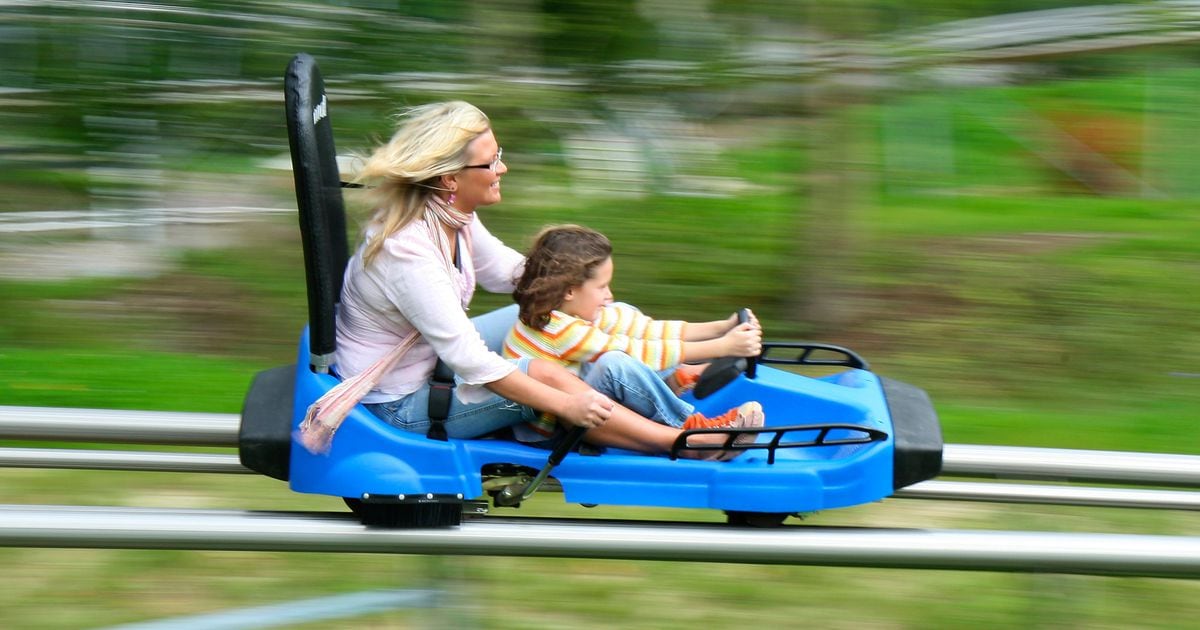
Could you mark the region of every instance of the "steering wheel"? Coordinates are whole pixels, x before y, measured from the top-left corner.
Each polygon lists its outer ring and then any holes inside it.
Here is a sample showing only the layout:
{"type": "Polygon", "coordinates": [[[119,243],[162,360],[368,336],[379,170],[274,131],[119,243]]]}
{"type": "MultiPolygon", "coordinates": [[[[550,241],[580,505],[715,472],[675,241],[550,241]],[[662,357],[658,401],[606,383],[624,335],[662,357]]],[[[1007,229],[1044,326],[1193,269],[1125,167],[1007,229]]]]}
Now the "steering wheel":
{"type": "MultiPolygon", "coordinates": [[[[706,398],[737,378],[739,374],[745,373],[748,378],[755,379],[758,356],[754,357],[725,357],[711,361],[699,377],[693,390],[693,395],[698,399],[706,398]]],[[[737,312],[738,325],[749,322],[749,309],[743,308],[737,312]]]]}

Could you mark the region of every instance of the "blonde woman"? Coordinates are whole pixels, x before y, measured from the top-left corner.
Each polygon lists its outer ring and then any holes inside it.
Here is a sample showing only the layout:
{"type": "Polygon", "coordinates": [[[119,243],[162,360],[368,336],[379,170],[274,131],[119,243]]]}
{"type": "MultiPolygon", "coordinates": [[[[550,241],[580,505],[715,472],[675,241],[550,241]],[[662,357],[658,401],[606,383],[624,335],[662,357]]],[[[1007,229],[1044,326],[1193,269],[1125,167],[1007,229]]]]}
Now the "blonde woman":
{"type": "MultiPolygon", "coordinates": [[[[477,285],[488,291],[511,293],[525,258],[488,232],[476,212],[501,201],[501,180],[508,169],[487,115],[468,103],[457,101],[419,106],[404,113],[397,132],[368,158],[357,180],[372,186],[367,190],[375,211],[347,268],[337,319],[337,370],[345,378],[365,370],[415,329],[420,339],[362,401],[375,415],[402,429],[424,433],[429,427],[428,403],[433,369],[439,357],[455,372],[457,384],[444,423],[449,437],[469,438],[534,421],[537,411],[552,414],[565,424],[587,428],[585,439],[595,444],[653,453],[666,452],[681,432],[633,413],[553,362],[527,359],[509,360],[490,350],[466,312],[477,285]]],[[[697,435],[692,444],[724,442],[720,435],[697,435]]],[[[720,453],[705,451],[693,456],[720,457],[720,453]]],[[[514,320],[501,321],[502,335],[514,320]]]]}

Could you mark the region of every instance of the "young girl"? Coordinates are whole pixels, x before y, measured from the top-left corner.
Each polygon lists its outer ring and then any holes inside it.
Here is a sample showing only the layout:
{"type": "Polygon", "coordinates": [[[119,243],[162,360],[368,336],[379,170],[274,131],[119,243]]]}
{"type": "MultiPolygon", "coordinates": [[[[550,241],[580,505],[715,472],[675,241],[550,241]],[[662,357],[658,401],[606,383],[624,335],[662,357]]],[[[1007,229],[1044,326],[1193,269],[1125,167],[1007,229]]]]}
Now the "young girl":
{"type": "MultiPolygon", "coordinates": [[[[698,323],[651,319],[629,305],[614,303],[610,287],[614,268],[611,243],[603,234],[582,226],[566,225],[544,228],[537,236],[513,295],[519,307],[519,318],[504,342],[503,353],[507,358],[530,357],[558,362],[594,386],[603,385],[606,391],[616,391],[615,399],[641,415],[666,425],[684,429],[761,427],[764,419],[760,403],[750,401],[711,419],[704,416],[676,395],[678,390],[695,382],[696,368],[681,364],[731,356],[756,356],[761,350],[761,331],[755,319],[739,325],[735,314],[727,319],[698,323]],[[614,369],[613,362],[630,364],[623,369],[614,369]],[[605,383],[592,383],[589,376],[606,379],[605,383]],[[619,360],[625,354],[637,361],[619,360]],[[676,388],[669,386],[666,379],[675,380],[676,388]]],[[[544,436],[553,435],[554,417],[542,413],[532,427],[544,436]]],[[[753,441],[753,435],[742,435],[736,443],[753,441]]]]}

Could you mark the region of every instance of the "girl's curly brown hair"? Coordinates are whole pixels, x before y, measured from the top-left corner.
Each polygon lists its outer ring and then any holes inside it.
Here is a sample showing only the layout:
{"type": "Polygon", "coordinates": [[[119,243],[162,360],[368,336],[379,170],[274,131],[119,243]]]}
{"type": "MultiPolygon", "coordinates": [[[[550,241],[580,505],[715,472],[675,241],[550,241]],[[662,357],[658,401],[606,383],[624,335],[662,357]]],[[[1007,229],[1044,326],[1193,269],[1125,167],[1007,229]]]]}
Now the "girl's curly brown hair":
{"type": "Polygon", "coordinates": [[[545,227],[539,232],[525,262],[524,270],[512,295],[519,307],[519,319],[526,325],[539,330],[548,325],[550,312],[561,304],[568,290],[581,285],[593,275],[595,268],[612,256],[611,242],[600,232],[583,226],[567,224],[545,227]]]}

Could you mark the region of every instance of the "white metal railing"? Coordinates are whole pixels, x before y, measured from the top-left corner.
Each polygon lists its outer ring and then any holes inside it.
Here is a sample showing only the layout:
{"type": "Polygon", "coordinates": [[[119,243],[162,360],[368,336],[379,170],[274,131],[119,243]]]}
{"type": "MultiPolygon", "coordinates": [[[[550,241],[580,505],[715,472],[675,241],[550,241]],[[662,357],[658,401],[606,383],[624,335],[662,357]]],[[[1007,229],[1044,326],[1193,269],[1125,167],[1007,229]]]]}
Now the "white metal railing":
{"type": "MultiPolygon", "coordinates": [[[[1086,487],[1041,484],[989,483],[933,480],[915,484],[897,491],[895,498],[1007,503],[1012,503],[1200,511],[1200,492],[1180,490],[1086,487]]],[[[241,464],[236,454],[39,448],[21,447],[17,448],[0,448],[0,468],[32,468],[148,471],[161,472],[250,474],[254,472],[241,464]]]]}
{"type": "Polygon", "coordinates": [[[363,527],[352,516],[215,510],[0,505],[0,546],[77,548],[225,550],[597,558],[730,563],[1054,573],[1200,579],[1200,537],[1081,533],[789,527],[764,530],[736,528],[710,523],[670,524],[541,519],[492,519],[469,521],[456,528],[426,529],[380,529],[363,527]]]}
{"type": "MultiPolygon", "coordinates": [[[[699,523],[666,524],[489,517],[485,520],[466,519],[459,529],[383,530],[363,527],[350,515],[105,507],[0,505],[0,546],[342,552],[597,558],[897,568],[1035,572],[1200,579],[1200,537],[1067,533],[897,529],[783,528],[775,530],[750,530],[699,523]]],[[[80,409],[0,407],[0,438],[213,445],[230,446],[236,444],[238,418],[234,415],[80,409]]],[[[1120,480],[1126,483],[1184,485],[1200,471],[1200,456],[950,445],[946,447],[947,473],[987,476],[1020,476],[1120,480]]],[[[899,498],[1200,510],[1200,492],[1160,489],[1075,487],[1034,484],[962,482],[931,480],[900,490],[899,498]]],[[[77,468],[148,471],[248,473],[234,454],[38,448],[0,448],[0,467],[77,468]]]]}
{"type": "MultiPolygon", "coordinates": [[[[1023,447],[947,444],[944,449],[942,475],[949,476],[1069,481],[1200,488],[1200,456],[1190,455],[1023,447]]],[[[0,406],[0,439],[80,441],[171,445],[218,446],[236,446],[239,417],[233,414],[0,406]]]]}
{"type": "Polygon", "coordinates": [[[212,446],[236,446],[240,417],[232,414],[36,407],[21,406],[0,407],[0,439],[79,441],[171,445],[212,446]]]}

